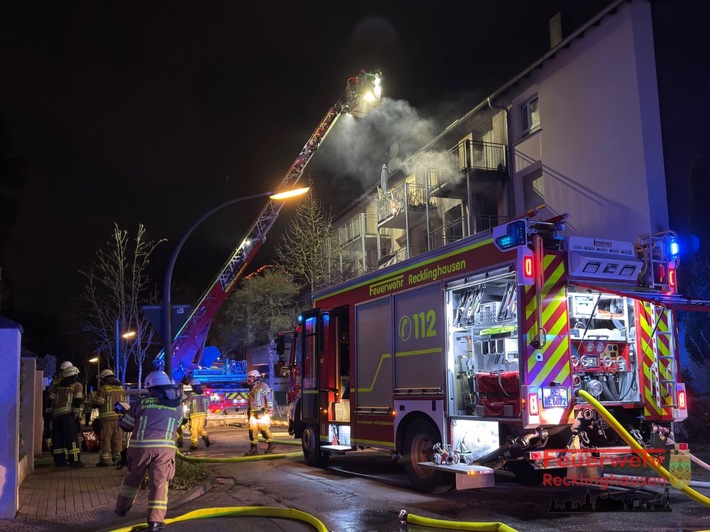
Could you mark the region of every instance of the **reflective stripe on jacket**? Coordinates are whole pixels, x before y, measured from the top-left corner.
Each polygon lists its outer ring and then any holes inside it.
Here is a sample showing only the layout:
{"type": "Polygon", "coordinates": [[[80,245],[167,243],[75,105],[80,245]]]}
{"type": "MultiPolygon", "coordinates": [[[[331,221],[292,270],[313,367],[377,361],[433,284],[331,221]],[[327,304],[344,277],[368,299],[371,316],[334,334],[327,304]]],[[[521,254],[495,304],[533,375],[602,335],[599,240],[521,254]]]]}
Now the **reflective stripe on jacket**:
{"type": "Polygon", "coordinates": [[[99,410],[99,417],[102,419],[118,418],[119,414],[114,411],[114,406],[116,402],[126,402],[126,390],[119,384],[103,384],[98,391],[96,396],[93,401],[93,404],[97,406],[99,410]]]}
{"type": "Polygon", "coordinates": [[[204,394],[193,394],[190,403],[190,417],[206,416],[208,414],[209,398],[204,394]]]}
{"type": "Polygon", "coordinates": [[[182,409],[181,405],[173,407],[164,405],[155,397],[146,397],[137,402],[133,403],[126,414],[121,418],[119,424],[124,430],[132,432],[129,446],[139,448],[159,448],[164,447],[175,448],[175,434],[182,421],[182,409]]]}
{"type": "Polygon", "coordinates": [[[256,381],[251,387],[248,394],[248,407],[252,410],[259,410],[263,408],[270,410],[273,409],[272,392],[266,383],[262,381],[256,381]]]}

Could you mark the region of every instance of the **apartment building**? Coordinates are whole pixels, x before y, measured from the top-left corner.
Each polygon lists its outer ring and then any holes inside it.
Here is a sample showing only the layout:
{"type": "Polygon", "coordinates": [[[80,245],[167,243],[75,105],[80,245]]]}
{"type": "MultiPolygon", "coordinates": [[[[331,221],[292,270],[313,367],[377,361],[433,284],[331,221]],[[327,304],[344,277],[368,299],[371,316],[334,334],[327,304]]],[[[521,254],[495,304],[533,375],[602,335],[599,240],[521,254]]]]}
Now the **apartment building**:
{"type": "Polygon", "coordinates": [[[638,235],[669,228],[669,218],[654,45],[651,2],[644,0],[614,2],[564,39],[553,34],[551,50],[467,112],[397,168],[383,168],[380,176],[372,176],[373,185],[334,220],[334,244],[340,251],[340,279],[372,271],[445,245],[536,209],[543,220],[568,213],[567,233],[634,241],[638,235]]]}

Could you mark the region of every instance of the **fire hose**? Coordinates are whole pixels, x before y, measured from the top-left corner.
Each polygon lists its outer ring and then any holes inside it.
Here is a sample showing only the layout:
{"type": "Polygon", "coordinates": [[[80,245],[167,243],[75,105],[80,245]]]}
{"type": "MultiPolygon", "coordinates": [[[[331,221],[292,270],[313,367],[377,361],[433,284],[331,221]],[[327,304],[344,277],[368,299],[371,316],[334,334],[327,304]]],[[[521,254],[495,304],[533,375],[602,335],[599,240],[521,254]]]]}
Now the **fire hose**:
{"type": "MultiPolygon", "coordinates": [[[[244,517],[281,518],[301,521],[312,526],[317,532],[328,532],[327,527],[319,520],[310,514],[296,509],[275,507],[254,507],[246,506],[244,507],[224,507],[206,508],[189,512],[179,517],[165,519],[165,523],[168,524],[196,519],[223,517],[231,516],[244,517]]],[[[130,532],[147,528],[147,524],[135,525],[113,530],[110,532],[130,532]]]]}
{"type": "Polygon", "coordinates": [[[399,516],[401,524],[409,524],[451,530],[460,530],[486,532],[516,532],[516,530],[505,524],[498,522],[460,522],[456,521],[427,518],[410,514],[405,510],[401,510],[399,516]]]}
{"type": "Polygon", "coordinates": [[[640,454],[653,470],[667,480],[675,488],[679,490],[691,498],[710,507],[710,498],[694,490],[672,474],[662,466],[657,463],[653,458],[635,438],[625,430],[621,424],[613,417],[609,411],[590,394],[583,390],[579,390],[577,393],[597,410],[597,411],[605,420],[631,448],[635,449],[640,454]]]}

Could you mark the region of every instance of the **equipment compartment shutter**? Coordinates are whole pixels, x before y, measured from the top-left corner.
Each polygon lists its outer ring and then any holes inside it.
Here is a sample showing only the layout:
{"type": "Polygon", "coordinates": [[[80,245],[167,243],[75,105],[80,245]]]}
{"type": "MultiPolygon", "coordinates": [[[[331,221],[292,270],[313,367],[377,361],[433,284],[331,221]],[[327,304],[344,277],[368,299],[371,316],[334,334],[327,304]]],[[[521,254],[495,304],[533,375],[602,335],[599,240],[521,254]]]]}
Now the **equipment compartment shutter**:
{"type": "Polygon", "coordinates": [[[392,398],[392,330],[390,297],[380,300],[363,304],[356,307],[355,314],[356,325],[357,387],[357,407],[386,407],[391,406],[392,398]]]}
{"type": "Polygon", "coordinates": [[[445,319],[443,305],[443,291],[439,282],[432,285],[395,296],[395,317],[394,322],[397,326],[395,338],[395,388],[443,388],[445,377],[443,349],[443,343],[445,339],[445,319]]]}

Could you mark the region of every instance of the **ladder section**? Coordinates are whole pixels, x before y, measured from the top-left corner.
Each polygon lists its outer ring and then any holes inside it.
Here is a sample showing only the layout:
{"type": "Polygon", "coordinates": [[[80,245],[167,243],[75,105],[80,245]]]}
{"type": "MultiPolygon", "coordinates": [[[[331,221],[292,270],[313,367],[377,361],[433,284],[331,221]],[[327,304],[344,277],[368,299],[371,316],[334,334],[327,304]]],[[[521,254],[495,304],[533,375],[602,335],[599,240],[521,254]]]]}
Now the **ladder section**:
{"type": "Polygon", "coordinates": [[[669,407],[676,408],[676,401],[677,367],[675,353],[676,347],[673,332],[672,314],[669,310],[652,304],[652,317],[654,326],[653,347],[654,363],[652,367],[656,406],[660,409],[669,407]]]}
{"type": "MultiPolygon", "coordinates": [[[[281,201],[269,200],[255,220],[245,237],[225,263],[207,289],[200,298],[187,319],[175,336],[172,345],[172,377],[178,381],[196,366],[196,359],[206,341],[212,319],[226,299],[265,240],[267,234],[275,222],[283,205],[281,201]]],[[[328,133],[333,127],[343,112],[353,112],[360,108],[361,99],[365,102],[366,91],[378,92],[381,78],[379,72],[371,73],[361,71],[359,75],[348,79],[347,86],[343,96],[326,113],[283,178],[274,192],[278,193],[293,188],[302,176],[304,170],[328,133]]],[[[165,354],[162,350],[155,360],[159,366],[165,354]]]]}

